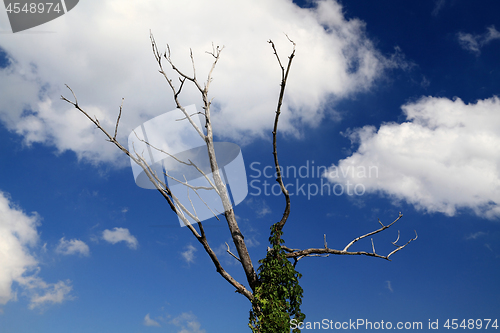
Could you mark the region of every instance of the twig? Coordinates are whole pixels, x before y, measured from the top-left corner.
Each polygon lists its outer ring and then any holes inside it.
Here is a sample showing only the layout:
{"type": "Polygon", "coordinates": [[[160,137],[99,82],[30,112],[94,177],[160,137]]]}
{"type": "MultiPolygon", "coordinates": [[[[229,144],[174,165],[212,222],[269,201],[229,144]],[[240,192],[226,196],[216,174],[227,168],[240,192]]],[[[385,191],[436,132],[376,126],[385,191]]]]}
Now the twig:
{"type": "Polygon", "coordinates": [[[403,217],[403,216],[400,211],[398,218],[390,224],[386,226],[385,227],[379,219],[379,223],[383,226],[382,227],[374,231],[361,236],[356,238],[352,241],[345,247],[343,251],[345,252],[346,251],[356,242],[364,238],[378,233],[390,227],[400,219],[403,217]]]}
{"type": "Polygon", "coordinates": [[[232,256],[237,260],[241,262],[241,260],[235,255],[230,251],[230,248],[227,242],[225,242],[225,243],[227,247],[227,253],[228,253],[232,256]]]}
{"type": "MultiPolygon", "coordinates": [[[[397,241],[393,243],[395,245],[399,247],[387,255],[387,259],[393,254],[399,251],[405,247],[411,242],[417,239],[418,237],[416,230],[414,230],[416,236],[415,237],[415,238],[410,239],[407,243],[401,246],[399,246],[395,244],[397,241]]],[[[399,232],[398,234],[398,240],[399,238],[399,232]]]]}
{"type": "Polygon", "coordinates": [[[122,98],[122,102],[119,109],[119,114],[116,122],[115,131],[113,138],[114,139],[116,139],[118,128],[119,122],[121,117],[123,104],[124,100],[124,98],[122,98]]]}

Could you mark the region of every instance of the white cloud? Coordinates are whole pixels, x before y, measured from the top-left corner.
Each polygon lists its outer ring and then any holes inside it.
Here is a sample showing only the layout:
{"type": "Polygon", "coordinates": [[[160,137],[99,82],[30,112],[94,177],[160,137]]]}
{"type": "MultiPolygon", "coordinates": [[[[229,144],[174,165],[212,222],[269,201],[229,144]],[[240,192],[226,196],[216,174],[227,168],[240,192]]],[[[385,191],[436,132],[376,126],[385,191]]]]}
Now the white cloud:
{"type": "Polygon", "coordinates": [[[126,242],[128,247],[132,249],[137,249],[138,245],[138,241],[137,240],[134,236],[130,234],[129,230],[125,228],[120,228],[116,227],[112,230],[107,230],[109,229],[104,230],[102,235],[103,239],[110,243],[115,244],[122,241],[126,242]]]}
{"type": "Polygon", "coordinates": [[[90,253],[88,245],[84,242],[80,240],[74,239],[67,241],[64,237],[62,238],[61,238],[58,245],[56,249],[56,252],[66,255],[79,254],[82,256],[89,256],[90,253]]]}
{"type": "Polygon", "coordinates": [[[391,281],[386,281],[387,285],[386,287],[392,294],[393,290],[391,281]]]}
{"type": "Polygon", "coordinates": [[[187,247],[186,245],[186,250],[180,253],[185,261],[189,264],[193,262],[194,262],[195,257],[194,253],[198,250],[195,247],[190,244],[187,247]]]}
{"type": "Polygon", "coordinates": [[[254,210],[259,218],[261,218],[271,213],[272,213],[272,211],[268,204],[263,200],[261,200],[251,197],[253,198],[249,198],[244,202],[248,205],[254,210]]]}
{"type": "Polygon", "coordinates": [[[486,32],[480,35],[475,35],[467,33],[463,33],[461,32],[457,34],[458,40],[461,46],[466,50],[470,51],[479,55],[480,53],[480,49],[484,46],[488,44],[492,41],[500,38],[500,32],[496,30],[497,29],[493,26],[488,27],[486,32]]]}
{"type": "Polygon", "coordinates": [[[256,212],[259,217],[264,217],[266,215],[271,213],[272,212],[270,207],[269,207],[265,201],[262,201],[262,207],[258,210],[256,212]]]}
{"type": "Polygon", "coordinates": [[[432,14],[433,16],[437,16],[444,6],[446,2],[446,0],[436,0],[435,3],[434,10],[433,8],[432,14]]]}
{"type": "Polygon", "coordinates": [[[25,281],[27,287],[32,290],[31,302],[30,303],[29,308],[32,309],[43,306],[43,305],[53,303],[61,303],[68,299],[73,299],[73,297],[69,295],[72,289],[71,282],[68,280],[64,282],[60,281],[54,284],[48,284],[39,278],[30,278],[25,281]],[[43,292],[41,294],[36,290],[40,290],[43,292]]]}
{"type": "MultiPolygon", "coordinates": [[[[24,33],[3,38],[0,45],[9,54],[11,66],[0,70],[0,120],[11,130],[23,136],[27,143],[38,142],[54,145],[59,151],[72,150],[82,157],[94,161],[117,161],[120,152],[110,144],[105,144],[103,135],[70,105],[58,99],[61,94],[69,98],[72,94],[63,86],[66,82],[75,90],[81,106],[97,117],[102,125],[113,132],[121,98],[125,99],[118,137],[123,142],[132,129],[149,119],[174,107],[168,86],[159,74],[151,50],[148,31],[152,30],[161,50],[168,41],[172,51],[172,57],[179,67],[189,73],[190,69],[189,48],[193,49],[199,79],[203,80],[213,58],[204,52],[211,49],[211,42],[226,46],[214,74],[211,96],[215,97],[213,123],[219,134],[236,139],[249,139],[266,133],[272,125],[280,79],[280,69],[268,41],[275,40],[282,61],[286,61],[292,46],[283,35],[285,31],[298,45],[290,77],[280,126],[283,131],[297,134],[300,122],[315,126],[325,115],[325,105],[370,88],[386,69],[400,66],[400,57],[384,58],[365,35],[365,23],[357,19],[346,20],[341,6],[335,0],[317,0],[315,8],[301,9],[289,0],[211,1],[194,0],[188,4],[172,1],[102,0],[97,7],[83,0],[68,14],[24,33]],[[54,31],[50,34],[38,34],[31,31],[54,31]]],[[[181,101],[187,105],[195,103],[200,107],[199,93],[187,87],[181,101]]],[[[8,29],[7,16],[0,16],[0,27],[8,29]]]]}
{"type": "Polygon", "coordinates": [[[145,326],[149,326],[160,327],[160,323],[150,318],[150,314],[149,313],[145,316],[144,320],[144,324],[145,326]]]}
{"type": "MultiPolygon", "coordinates": [[[[31,253],[39,241],[39,236],[36,228],[40,225],[40,218],[35,212],[31,216],[26,214],[19,208],[13,205],[10,201],[8,195],[0,191],[0,305],[3,305],[12,300],[17,300],[17,292],[12,290],[14,282],[22,289],[22,294],[27,296],[30,300],[30,309],[49,303],[60,303],[72,297],[69,294],[72,288],[69,281],[60,281],[54,284],[47,283],[37,275],[40,270],[38,262],[33,254],[31,253]]],[[[44,247],[40,248],[43,252],[44,247]]]]}
{"type": "Polygon", "coordinates": [[[245,241],[248,248],[254,247],[258,247],[260,244],[258,237],[260,234],[258,230],[252,227],[252,225],[247,221],[249,220],[242,220],[240,225],[244,235],[245,235],[245,241]]]}
{"type": "Polygon", "coordinates": [[[473,233],[467,236],[466,235],[466,240],[472,239],[474,240],[476,239],[484,236],[488,234],[487,233],[482,231],[478,231],[478,232],[473,233]]]}
{"type": "Polygon", "coordinates": [[[383,124],[378,130],[371,126],[356,129],[350,133],[351,140],[360,144],[358,150],[349,157],[340,161],[330,168],[328,178],[333,182],[342,185],[345,190],[350,182],[351,190],[353,194],[357,183],[358,194],[365,190],[369,193],[384,193],[397,200],[404,200],[419,209],[430,212],[440,212],[453,217],[458,209],[470,209],[479,216],[489,218],[500,218],[500,128],[500,99],[496,97],[478,101],[474,104],[466,104],[458,98],[453,99],[425,97],[413,103],[406,104],[402,108],[407,118],[407,122],[383,124]]]}
{"type": "Polygon", "coordinates": [[[179,333],[203,333],[207,332],[203,329],[201,329],[201,325],[198,321],[196,316],[190,312],[188,313],[183,313],[180,315],[171,320],[170,323],[174,325],[179,327],[181,330],[177,332],[179,333]]]}

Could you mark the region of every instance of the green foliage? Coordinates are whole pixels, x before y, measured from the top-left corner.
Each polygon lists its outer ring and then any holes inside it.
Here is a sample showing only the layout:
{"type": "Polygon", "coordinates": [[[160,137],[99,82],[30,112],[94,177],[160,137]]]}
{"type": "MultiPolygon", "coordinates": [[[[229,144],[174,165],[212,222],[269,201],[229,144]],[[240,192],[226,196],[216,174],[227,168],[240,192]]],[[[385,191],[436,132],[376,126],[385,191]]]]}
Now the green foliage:
{"type": "MultiPolygon", "coordinates": [[[[278,222],[271,227],[271,235],[269,240],[272,247],[267,253],[266,257],[258,262],[261,264],[258,270],[259,285],[255,288],[253,305],[250,314],[250,319],[249,326],[254,333],[290,333],[290,320],[294,318],[299,322],[303,321],[305,316],[300,309],[303,291],[299,284],[299,279],[302,275],[297,272],[289,260],[285,256],[286,252],[282,249],[281,245],[285,242],[281,238],[282,232],[278,227],[278,222]]],[[[293,333],[299,333],[300,329],[294,329],[293,333]]]]}

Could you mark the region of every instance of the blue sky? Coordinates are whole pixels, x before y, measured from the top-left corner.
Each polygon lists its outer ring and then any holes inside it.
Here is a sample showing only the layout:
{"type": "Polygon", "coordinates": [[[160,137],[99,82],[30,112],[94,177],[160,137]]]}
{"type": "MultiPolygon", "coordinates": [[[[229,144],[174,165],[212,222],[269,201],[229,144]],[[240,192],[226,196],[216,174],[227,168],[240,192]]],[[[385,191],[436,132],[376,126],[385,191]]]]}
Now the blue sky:
{"type": "MultiPolygon", "coordinates": [[[[383,255],[391,251],[399,229],[403,243],[418,233],[418,239],[392,257],[392,261],[358,256],[301,259],[297,265],[304,290],[303,308],[307,321],[364,319],[373,322],[422,322],[426,332],[429,319],[443,325],[447,319],[500,319],[500,152],[500,90],[500,39],[499,4],[493,0],[478,2],[451,0],[399,1],[325,1],[301,3],[286,1],[139,2],[106,0],[98,2],[82,1],[70,12],[52,22],[12,35],[5,11],[0,10],[0,201],[0,332],[247,332],[249,303],[216,273],[212,263],[188,230],[182,227],[158,192],[139,188],[134,182],[130,165],[81,114],[59,99],[60,95],[71,97],[64,84],[72,86],[82,106],[112,132],[122,97],[126,98],[118,138],[125,144],[131,129],[175,107],[169,89],[157,71],[148,40],[150,28],[161,48],[169,42],[175,61],[189,70],[189,50],[192,46],[199,73],[206,73],[211,59],[203,52],[211,49],[211,42],[226,46],[213,76],[214,126],[218,141],[234,142],[241,147],[250,186],[247,198],[235,209],[255,266],[266,253],[269,226],[282,216],[283,197],[264,194],[264,182],[275,183],[261,172],[272,163],[271,129],[279,88],[280,72],[267,40],[273,39],[283,60],[291,50],[283,31],[298,44],[290,76],[278,145],[281,165],[291,168],[329,167],[331,178],[310,175],[285,178],[295,193],[284,237],[288,246],[295,248],[322,247],[324,233],[331,248],[341,249],[354,238],[379,227],[377,219],[389,224],[402,212],[405,216],[394,226],[373,238],[376,250],[383,255]],[[315,188],[346,189],[347,183],[359,186],[355,195],[314,194],[315,188]],[[357,173],[372,166],[378,169],[371,177],[357,173]],[[305,192],[297,191],[295,184],[304,185],[305,192]]],[[[226,270],[242,283],[244,272],[224,250],[231,237],[224,224],[213,219],[205,222],[208,239],[226,270]]],[[[202,106],[196,91],[187,90],[181,102],[202,106]]],[[[355,244],[351,250],[372,250],[368,239],[355,244]]]]}

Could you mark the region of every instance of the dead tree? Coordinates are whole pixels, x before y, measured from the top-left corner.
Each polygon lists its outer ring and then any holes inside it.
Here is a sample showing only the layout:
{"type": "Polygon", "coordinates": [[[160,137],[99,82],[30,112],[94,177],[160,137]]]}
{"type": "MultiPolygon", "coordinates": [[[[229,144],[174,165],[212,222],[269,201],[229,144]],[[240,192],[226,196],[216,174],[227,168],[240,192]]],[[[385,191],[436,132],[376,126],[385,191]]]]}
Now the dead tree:
{"type": "MultiPolygon", "coordinates": [[[[205,143],[210,164],[211,178],[203,170],[190,160],[183,160],[155,146],[144,140],[139,139],[151,148],[172,158],[179,163],[193,168],[207,180],[208,186],[204,188],[193,186],[186,180],[175,179],[175,181],[184,185],[188,190],[196,194],[198,190],[211,190],[216,192],[221,201],[224,210],[223,214],[227,223],[237,254],[233,254],[227,244],[227,252],[235,258],[241,265],[246,276],[246,283],[236,281],[223,267],[207,238],[201,221],[198,217],[195,210],[182,204],[163,179],[158,173],[146,160],[140,152],[126,148],[116,139],[123,103],[120,107],[113,136],[106,129],[102,127],[97,118],[92,116],[81,107],[73,90],[67,86],[73,95],[74,102],[61,95],[61,99],[71,104],[84,115],[106,136],[107,140],[113,144],[138,165],[140,166],[154,187],[165,199],[172,210],[200,243],[212,261],[218,273],[235,288],[235,291],[243,295],[250,301],[254,302],[254,294],[259,284],[259,279],[247,249],[244,238],[239,228],[226,186],[221,176],[215,151],[211,115],[211,107],[212,101],[209,97],[209,90],[213,72],[220,58],[223,48],[213,46],[212,52],[207,52],[214,59],[205,81],[201,85],[198,79],[193,55],[191,50],[190,55],[192,66],[192,73],[188,74],[180,69],[173,63],[168,44],[164,53],[160,53],[152,33],[150,35],[152,50],[156,61],[159,67],[159,73],[164,77],[172,92],[176,106],[190,123],[205,143]],[[189,113],[178,99],[186,83],[191,83],[200,93],[203,105],[203,110],[201,114],[205,121],[205,130],[200,129],[193,120],[194,115],[189,113]],[[163,66],[164,59],[178,76],[179,82],[175,85],[172,78],[168,76],[163,66]],[[190,220],[194,221],[195,226],[190,220]]],[[[372,239],[372,251],[350,251],[351,246],[358,241],[381,232],[389,228],[404,216],[400,213],[392,223],[384,225],[379,219],[380,228],[355,238],[341,250],[329,248],[324,234],[324,247],[303,249],[296,249],[281,245],[282,249],[286,252],[286,258],[294,259],[293,268],[303,257],[338,255],[364,255],[389,260],[391,256],[402,249],[418,237],[415,231],[415,236],[402,245],[398,245],[399,237],[399,230],[397,238],[393,243],[395,249],[385,255],[377,253],[372,239]]],[[[293,48],[286,65],[283,64],[272,41],[269,41],[281,71],[281,81],[278,102],[275,112],[272,149],[278,182],[285,200],[285,207],[281,219],[275,224],[280,236],[290,214],[290,196],[284,184],[278,159],[277,142],[278,124],[286,86],[292,62],[295,56],[295,44],[292,40],[288,39],[292,44],[293,48]]],[[[163,175],[172,178],[165,170],[163,175]]]]}

